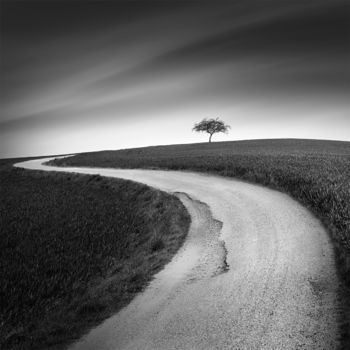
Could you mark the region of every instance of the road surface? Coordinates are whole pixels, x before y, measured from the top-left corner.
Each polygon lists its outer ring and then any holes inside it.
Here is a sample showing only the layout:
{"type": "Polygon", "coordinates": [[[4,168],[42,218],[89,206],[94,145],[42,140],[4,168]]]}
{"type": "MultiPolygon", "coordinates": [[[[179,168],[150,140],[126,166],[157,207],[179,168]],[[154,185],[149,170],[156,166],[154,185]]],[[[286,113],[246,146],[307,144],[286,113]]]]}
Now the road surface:
{"type": "Polygon", "coordinates": [[[168,265],[158,274],[144,292],[140,294],[126,307],[71,346],[71,350],[174,349],[336,349],[339,336],[337,322],[339,306],[337,300],[338,281],[331,242],[323,226],[309,211],[285,194],[262,187],[223,177],[187,172],[147,170],[100,169],[96,168],[61,168],[42,165],[43,160],[33,160],[15,165],[20,167],[53,171],[77,172],[129,179],[175,194],[183,201],[193,219],[188,236],[183,246],[168,265]]]}

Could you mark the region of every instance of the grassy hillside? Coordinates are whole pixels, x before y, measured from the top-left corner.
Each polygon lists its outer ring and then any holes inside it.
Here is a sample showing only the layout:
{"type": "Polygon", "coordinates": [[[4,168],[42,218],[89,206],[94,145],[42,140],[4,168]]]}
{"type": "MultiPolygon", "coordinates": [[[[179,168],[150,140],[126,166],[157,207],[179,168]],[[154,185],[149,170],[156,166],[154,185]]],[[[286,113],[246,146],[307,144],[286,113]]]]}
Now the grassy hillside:
{"type": "Polygon", "coordinates": [[[182,244],[189,225],[189,217],[182,204],[177,198],[132,182],[95,176],[49,173],[11,168],[11,160],[0,160],[0,167],[0,301],[0,349],[25,349],[58,348],[64,343],[82,335],[84,331],[115,312],[131,300],[134,295],[142,289],[157,271],[166,263],[182,244]]]}
{"type": "MultiPolygon", "coordinates": [[[[83,166],[133,168],[153,168],[207,172],[242,179],[247,181],[262,184],[286,192],[312,210],[323,222],[330,232],[335,246],[338,265],[343,281],[349,286],[350,282],[350,142],[287,139],[275,140],[254,140],[231,142],[222,142],[181,145],[163,146],[79,154],[71,158],[56,160],[55,164],[65,166],[83,166]]],[[[344,286],[342,291],[345,314],[345,320],[342,325],[344,349],[350,346],[349,333],[349,315],[350,297],[349,288],[344,286]]]]}
{"type": "Polygon", "coordinates": [[[261,184],[285,191],[312,209],[314,213],[320,217],[332,233],[344,271],[350,276],[350,142],[287,139],[283,140],[258,140],[231,142],[224,142],[152,147],[79,154],[71,158],[55,160],[55,164],[65,166],[75,165],[80,166],[134,168],[155,168],[179,170],[189,170],[214,173],[226,176],[234,177],[261,184]]]}

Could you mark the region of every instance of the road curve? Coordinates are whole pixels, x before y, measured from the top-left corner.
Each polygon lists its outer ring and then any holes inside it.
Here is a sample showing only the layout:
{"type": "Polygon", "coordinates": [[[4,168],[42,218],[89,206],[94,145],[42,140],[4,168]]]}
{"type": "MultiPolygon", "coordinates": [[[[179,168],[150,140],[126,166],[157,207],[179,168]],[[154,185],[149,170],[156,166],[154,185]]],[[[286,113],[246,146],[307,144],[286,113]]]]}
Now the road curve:
{"type": "Polygon", "coordinates": [[[190,231],[184,245],[169,264],[159,273],[143,293],[139,294],[128,306],[93,330],[72,346],[74,350],[87,349],[113,350],[128,349],[250,349],[335,349],[338,344],[339,333],[337,323],[339,305],[337,301],[338,282],[331,242],[323,226],[309,211],[285,194],[262,187],[227,178],[190,172],[85,168],[64,168],[43,166],[42,159],[15,164],[16,166],[31,169],[85,173],[133,180],[178,195],[188,209],[192,219],[190,231]]]}

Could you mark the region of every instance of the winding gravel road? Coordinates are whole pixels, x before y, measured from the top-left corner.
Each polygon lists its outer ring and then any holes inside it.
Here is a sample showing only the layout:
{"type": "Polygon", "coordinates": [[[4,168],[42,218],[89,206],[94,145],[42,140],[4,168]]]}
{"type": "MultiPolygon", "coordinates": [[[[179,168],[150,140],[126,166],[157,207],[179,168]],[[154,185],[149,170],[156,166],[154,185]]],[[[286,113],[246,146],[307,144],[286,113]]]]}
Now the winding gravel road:
{"type": "Polygon", "coordinates": [[[63,168],[44,166],[42,159],[19,163],[15,166],[31,169],[85,173],[133,180],[177,195],[184,203],[193,219],[188,236],[183,246],[173,259],[155,278],[152,283],[125,308],[93,330],[72,346],[73,350],[171,349],[336,349],[339,334],[337,324],[338,310],[337,296],[338,282],[331,242],[325,230],[320,223],[309,211],[285,194],[262,187],[227,178],[189,172],[84,168],[63,168]]]}

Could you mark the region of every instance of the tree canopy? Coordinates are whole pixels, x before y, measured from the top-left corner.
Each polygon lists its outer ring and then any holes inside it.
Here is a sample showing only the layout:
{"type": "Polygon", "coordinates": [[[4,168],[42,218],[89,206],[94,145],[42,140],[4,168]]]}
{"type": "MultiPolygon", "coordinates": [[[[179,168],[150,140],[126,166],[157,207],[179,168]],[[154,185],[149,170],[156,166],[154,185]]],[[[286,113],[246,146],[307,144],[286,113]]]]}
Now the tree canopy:
{"type": "Polygon", "coordinates": [[[222,132],[226,134],[231,127],[218,118],[214,119],[213,118],[209,119],[204,118],[201,122],[195,124],[192,130],[198,132],[206,132],[210,134],[209,141],[210,142],[211,142],[212,134],[222,132]]]}

